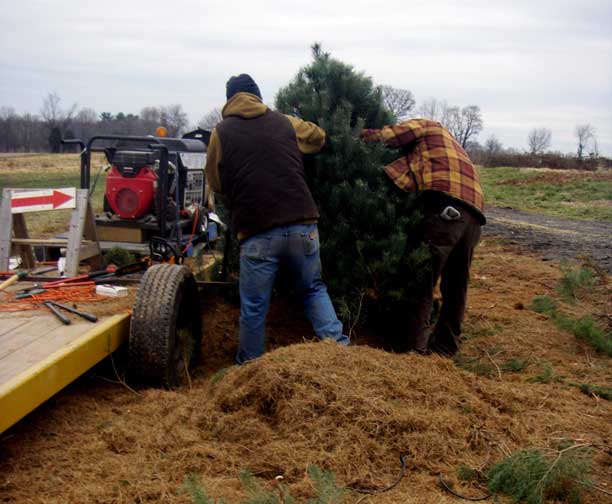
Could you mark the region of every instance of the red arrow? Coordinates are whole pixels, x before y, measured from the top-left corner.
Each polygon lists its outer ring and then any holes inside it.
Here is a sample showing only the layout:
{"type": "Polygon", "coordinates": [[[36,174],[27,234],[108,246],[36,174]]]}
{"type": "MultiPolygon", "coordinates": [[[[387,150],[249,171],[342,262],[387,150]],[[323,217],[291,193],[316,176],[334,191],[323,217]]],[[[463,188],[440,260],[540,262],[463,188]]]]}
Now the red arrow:
{"type": "Polygon", "coordinates": [[[59,191],[53,190],[52,195],[28,197],[22,198],[13,196],[11,203],[11,207],[14,208],[29,206],[46,205],[52,205],[54,209],[74,198],[72,196],[59,191]]]}

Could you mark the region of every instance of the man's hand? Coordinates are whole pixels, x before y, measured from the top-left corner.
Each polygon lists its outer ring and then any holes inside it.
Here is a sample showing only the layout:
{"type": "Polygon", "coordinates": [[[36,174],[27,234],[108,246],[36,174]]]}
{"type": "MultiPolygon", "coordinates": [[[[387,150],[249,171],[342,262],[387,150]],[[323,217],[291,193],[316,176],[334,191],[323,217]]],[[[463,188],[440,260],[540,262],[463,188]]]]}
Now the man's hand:
{"type": "Polygon", "coordinates": [[[381,131],[377,129],[364,129],[361,131],[360,138],[361,140],[367,143],[369,143],[381,141],[382,137],[381,136],[381,131]]]}

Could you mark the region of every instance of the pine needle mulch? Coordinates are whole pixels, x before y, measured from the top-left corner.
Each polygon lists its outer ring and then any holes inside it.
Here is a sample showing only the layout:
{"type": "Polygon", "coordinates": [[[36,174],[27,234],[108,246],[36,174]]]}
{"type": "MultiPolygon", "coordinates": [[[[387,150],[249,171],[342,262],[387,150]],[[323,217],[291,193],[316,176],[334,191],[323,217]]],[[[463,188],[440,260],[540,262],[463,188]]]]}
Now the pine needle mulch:
{"type": "MultiPolygon", "coordinates": [[[[243,367],[229,367],[235,347],[237,309],[223,304],[210,306],[205,315],[205,363],[192,378],[193,386],[174,391],[138,390],[138,394],[96,378],[109,370],[98,369],[35,412],[4,436],[0,444],[0,496],[6,502],[191,502],[181,488],[186,474],[200,477],[209,495],[234,503],[244,497],[237,475],[248,468],[265,486],[271,487],[280,475],[301,503],[314,494],[305,470],[311,463],[334,471],[340,485],[368,488],[386,486],[400,474],[399,455],[407,455],[408,473],[395,489],[360,502],[401,503],[458,502],[436,486],[438,472],[453,480],[459,465],[482,470],[516,449],[544,447],[565,438],[609,449],[612,414],[610,403],[587,395],[561,382],[529,383],[542,360],[549,359],[560,373],[602,381],[609,373],[609,360],[589,355],[540,315],[520,307],[535,293],[554,289],[556,270],[518,252],[493,245],[483,247],[476,265],[464,351],[471,358],[483,356],[496,362],[492,376],[466,371],[452,361],[434,356],[399,355],[364,346],[343,348],[331,343],[299,343],[310,336],[307,325],[282,308],[272,312],[269,329],[272,345],[282,345],[259,360],[243,367]],[[517,356],[517,352],[535,359],[523,374],[502,372],[503,359],[517,356]],[[513,270],[513,260],[527,266],[523,274],[513,270]]],[[[596,478],[609,489],[610,456],[599,450],[593,460],[596,478]]],[[[480,489],[456,483],[465,494],[481,495],[480,489]]],[[[588,503],[601,502],[603,495],[589,492],[584,499],[588,503]]],[[[349,492],[346,502],[353,503],[362,497],[349,492]]]]}

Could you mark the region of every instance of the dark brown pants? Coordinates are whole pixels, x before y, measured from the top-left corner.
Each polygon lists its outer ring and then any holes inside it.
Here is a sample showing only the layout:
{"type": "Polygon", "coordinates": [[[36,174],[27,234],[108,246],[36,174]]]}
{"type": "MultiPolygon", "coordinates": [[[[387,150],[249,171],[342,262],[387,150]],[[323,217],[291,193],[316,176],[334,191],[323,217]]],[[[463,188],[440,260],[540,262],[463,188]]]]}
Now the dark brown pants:
{"type": "Polygon", "coordinates": [[[428,270],[416,288],[414,305],[406,321],[407,344],[409,348],[424,353],[430,351],[453,356],[459,349],[459,339],[466,306],[469,275],[474,249],[479,242],[481,230],[481,223],[471,210],[453,203],[451,199],[441,194],[423,200],[422,207],[424,218],[419,228],[419,239],[428,246],[431,256],[428,270]],[[432,330],[428,327],[432,311],[434,287],[441,276],[441,285],[442,303],[436,325],[432,330]],[[439,216],[448,204],[462,212],[459,220],[447,221],[439,216]]]}

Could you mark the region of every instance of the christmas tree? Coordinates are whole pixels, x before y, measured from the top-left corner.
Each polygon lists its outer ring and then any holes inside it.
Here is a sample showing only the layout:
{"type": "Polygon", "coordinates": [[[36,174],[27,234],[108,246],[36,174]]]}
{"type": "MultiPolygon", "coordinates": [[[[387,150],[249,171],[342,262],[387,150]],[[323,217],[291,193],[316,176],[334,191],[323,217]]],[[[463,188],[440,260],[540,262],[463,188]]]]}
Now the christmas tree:
{"type": "Polygon", "coordinates": [[[378,128],[396,121],[391,112],[384,106],[380,87],[375,86],[371,79],[350,66],[331,57],[317,43],[312,47],[313,61],[301,70],[289,84],[280,90],[276,98],[276,109],[318,124],[327,131],[327,147],[314,159],[307,162],[307,176],[321,215],[319,222],[323,268],[326,283],[344,321],[350,327],[367,314],[391,323],[407,309],[410,298],[410,278],[414,280],[426,262],[427,254],[422,247],[407,246],[407,237],[420,218],[413,210],[414,196],[395,187],[383,170],[384,166],[402,154],[381,145],[364,143],[358,138],[362,128],[378,128]]]}

